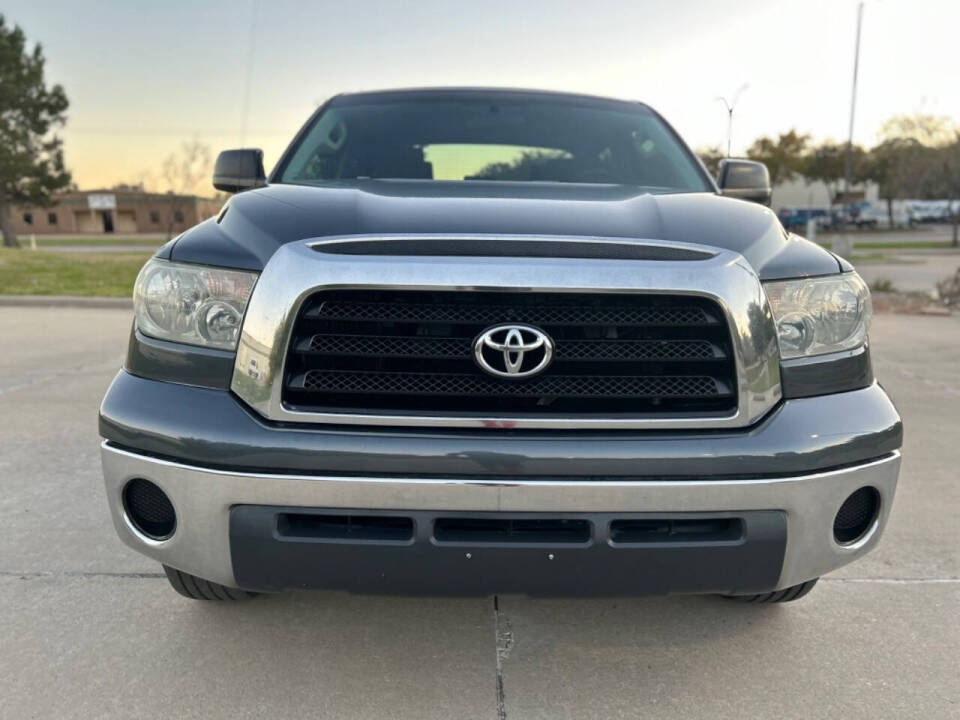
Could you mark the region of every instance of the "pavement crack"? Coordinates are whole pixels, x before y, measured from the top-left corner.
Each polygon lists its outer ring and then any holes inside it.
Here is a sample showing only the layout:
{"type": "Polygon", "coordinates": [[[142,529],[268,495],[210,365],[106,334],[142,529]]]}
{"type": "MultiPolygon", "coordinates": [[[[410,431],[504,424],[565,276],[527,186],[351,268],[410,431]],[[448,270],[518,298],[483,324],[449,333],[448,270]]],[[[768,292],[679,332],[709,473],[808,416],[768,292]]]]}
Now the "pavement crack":
{"type": "Polygon", "coordinates": [[[97,363],[90,363],[78,366],[73,366],[68,369],[55,372],[35,375],[29,375],[16,384],[0,387],[0,395],[4,395],[43,384],[48,384],[66,375],[72,376],[92,371],[122,367],[123,357],[118,364],[116,357],[110,360],[97,363]]]}
{"type": "Polygon", "coordinates": [[[841,583],[906,584],[960,584],[960,578],[954,577],[907,578],[886,578],[882,577],[872,578],[831,578],[821,578],[821,581],[841,583]]]}
{"type": "Polygon", "coordinates": [[[60,577],[77,578],[118,578],[141,579],[154,579],[166,577],[163,573],[138,572],[90,572],[68,571],[63,572],[35,571],[20,572],[10,571],[0,571],[0,577],[13,577],[21,579],[54,578],[60,577]]]}
{"type": "Polygon", "coordinates": [[[503,680],[503,663],[509,656],[513,646],[514,639],[510,621],[501,611],[499,605],[499,597],[495,595],[493,599],[495,637],[496,651],[496,677],[497,711],[498,720],[506,720],[505,694],[503,680]]]}

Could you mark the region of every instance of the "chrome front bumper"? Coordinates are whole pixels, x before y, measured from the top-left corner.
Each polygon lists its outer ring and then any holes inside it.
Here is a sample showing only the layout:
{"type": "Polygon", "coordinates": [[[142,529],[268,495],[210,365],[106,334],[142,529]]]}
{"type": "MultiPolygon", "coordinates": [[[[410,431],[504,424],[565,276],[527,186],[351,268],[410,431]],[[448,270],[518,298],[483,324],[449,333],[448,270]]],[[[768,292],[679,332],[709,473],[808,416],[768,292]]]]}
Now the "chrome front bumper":
{"type": "Polygon", "coordinates": [[[101,451],[106,488],[114,524],[122,540],[133,549],[172,567],[229,586],[236,586],[232,565],[229,523],[231,508],[240,504],[295,507],[496,512],[697,512],[782,510],[787,516],[787,543],[777,590],[827,573],[860,557],[876,545],[887,521],[896,487],[900,463],[899,451],[867,463],[825,472],[774,478],[631,481],[395,478],[253,473],[214,470],[162,460],[122,450],[103,442],[101,451]],[[157,483],[170,497],[178,517],[177,531],[170,539],[158,542],[142,536],[125,517],[121,496],[126,481],[139,476],[157,483]],[[855,544],[842,546],[833,541],[832,522],[839,507],[853,491],[867,485],[875,487],[881,495],[881,509],[872,528],[855,544]]]}

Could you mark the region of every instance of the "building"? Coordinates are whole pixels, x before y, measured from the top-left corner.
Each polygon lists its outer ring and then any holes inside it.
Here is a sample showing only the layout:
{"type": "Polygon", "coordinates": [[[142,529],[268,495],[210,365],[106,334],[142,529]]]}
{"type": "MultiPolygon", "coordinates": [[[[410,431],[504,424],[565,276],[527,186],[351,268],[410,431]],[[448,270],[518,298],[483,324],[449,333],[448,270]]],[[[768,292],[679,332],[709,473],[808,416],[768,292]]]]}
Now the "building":
{"type": "MultiPolygon", "coordinates": [[[[792,180],[779,183],[773,187],[771,208],[776,212],[786,209],[823,209],[828,210],[835,205],[843,204],[843,182],[838,183],[836,195],[832,195],[823,182],[816,181],[811,182],[800,176],[792,180]]],[[[876,183],[870,182],[864,184],[851,185],[850,202],[855,203],[866,201],[875,204],[879,201],[879,189],[876,183]]]]}
{"type": "Polygon", "coordinates": [[[218,213],[222,205],[222,200],[186,195],[151,193],[138,188],[110,190],[70,191],[54,195],[54,204],[49,207],[15,207],[12,218],[15,231],[19,236],[61,234],[95,234],[114,233],[123,234],[180,232],[218,213]]]}

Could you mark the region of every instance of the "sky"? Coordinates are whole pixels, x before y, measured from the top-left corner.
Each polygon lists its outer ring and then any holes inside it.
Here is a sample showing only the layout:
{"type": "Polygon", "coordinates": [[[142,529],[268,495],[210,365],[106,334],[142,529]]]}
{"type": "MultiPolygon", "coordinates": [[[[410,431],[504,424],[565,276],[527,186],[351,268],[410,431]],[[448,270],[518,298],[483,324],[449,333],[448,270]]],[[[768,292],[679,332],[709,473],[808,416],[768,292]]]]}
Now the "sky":
{"type": "MultiPolygon", "coordinates": [[[[71,104],[64,136],[66,161],[81,189],[144,182],[149,189],[164,190],[161,163],[185,142],[196,138],[216,152],[233,147],[262,147],[268,172],[298,128],[321,101],[340,92],[398,87],[472,85],[568,90],[644,101],[662,113],[694,148],[726,145],[727,114],[717,96],[730,97],[746,83],[734,114],[733,153],[742,153],[755,137],[797,129],[819,139],[847,139],[857,7],[857,0],[534,0],[466,2],[459,0],[380,1],[222,0],[122,0],[5,0],[2,12],[10,24],[20,24],[30,41],[41,41],[47,58],[47,80],[64,85],[71,104]]],[[[958,0],[866,0],[864,9],[854,141],[872,145],[883,121],[895,114],[922,112],[960,119],[960,60],[956,54],[960,9],[958,0]]]]}

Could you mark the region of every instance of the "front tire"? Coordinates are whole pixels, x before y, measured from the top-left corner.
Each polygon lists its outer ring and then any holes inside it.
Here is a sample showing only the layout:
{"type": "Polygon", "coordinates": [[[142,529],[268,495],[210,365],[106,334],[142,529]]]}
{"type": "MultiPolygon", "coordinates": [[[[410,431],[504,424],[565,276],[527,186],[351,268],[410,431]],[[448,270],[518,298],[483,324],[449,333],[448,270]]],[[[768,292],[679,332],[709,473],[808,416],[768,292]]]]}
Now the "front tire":
{"type": "Polygon", "coordinates": [[[200,578],[164,565],[162,566],[170,584],[176,592],[185,597],[196,600],[234,602],[246,600],[257,595],[258,593],[232,588],[200,578]]]}
{"type": "Polygon", "coordinates": [[[748,603],[778,603],[791,602],[800,599],[809,593],[820,579],[815,577],[814,579],[778,591],[749,595],[725,595],[724,597],[731,600],[748,603]]]}

